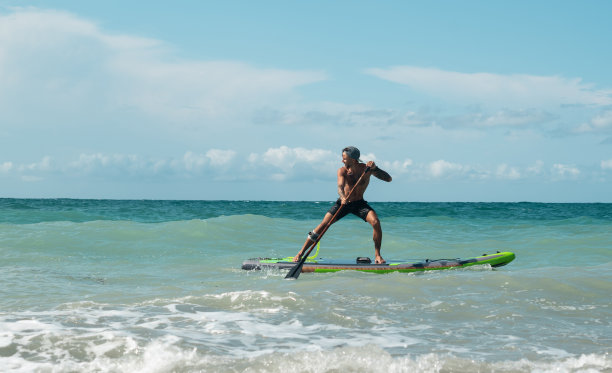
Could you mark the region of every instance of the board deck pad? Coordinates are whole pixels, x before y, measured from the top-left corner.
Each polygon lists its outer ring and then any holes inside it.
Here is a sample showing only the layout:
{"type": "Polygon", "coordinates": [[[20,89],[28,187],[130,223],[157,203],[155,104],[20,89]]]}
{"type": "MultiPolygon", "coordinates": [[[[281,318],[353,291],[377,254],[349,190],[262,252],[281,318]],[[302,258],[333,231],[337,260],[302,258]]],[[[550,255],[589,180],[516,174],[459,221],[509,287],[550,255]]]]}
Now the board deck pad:
{"type": "MultiPolygon", "coordinates": [[[[498,252],[494,254],[484,254],[481,256],[462,258],[444,259],[424,259],[390,260],[383,264],[376,264],[372,261],[368,263],[367,258],[363,257],[347,260],[338,260],[317,258],[313,259],[307,259],[302,269],[302,272],[334,272],[344,270],[352,270],[378,273],[397,272],[418,272],[432,270],[438,270],[467,267],[477,265],[489,265],[492,267],[500,267],[509,263],[515,259],[515,254],[511,252],[498,252]]],[[[286,258],[254,258],[243,261],[242,269],[247,270],[259,270],[266,269],[289,270],[297,264],[292,261],[292,257],[286,258]]]]}

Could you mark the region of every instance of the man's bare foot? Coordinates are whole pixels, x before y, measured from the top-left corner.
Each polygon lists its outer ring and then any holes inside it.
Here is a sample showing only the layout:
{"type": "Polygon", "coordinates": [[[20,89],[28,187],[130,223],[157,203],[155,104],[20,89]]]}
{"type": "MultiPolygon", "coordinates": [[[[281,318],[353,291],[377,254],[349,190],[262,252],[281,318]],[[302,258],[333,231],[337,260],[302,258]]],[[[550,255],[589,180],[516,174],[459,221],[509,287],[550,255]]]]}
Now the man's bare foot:
{"type": "Polygon", "coordinates": [[[378,264],[383,264],[387,262],[380,256],[376,256],[375,263],[378,264]]]}

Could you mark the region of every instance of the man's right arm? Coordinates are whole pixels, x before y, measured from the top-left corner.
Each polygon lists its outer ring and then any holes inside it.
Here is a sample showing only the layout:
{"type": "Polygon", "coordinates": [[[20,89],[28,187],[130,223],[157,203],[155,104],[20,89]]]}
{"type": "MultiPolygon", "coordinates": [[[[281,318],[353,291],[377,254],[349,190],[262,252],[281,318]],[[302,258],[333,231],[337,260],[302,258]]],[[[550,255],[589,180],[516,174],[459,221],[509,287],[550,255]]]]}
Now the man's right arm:
{"type": "Polygon", "coordinates": [[[337,176],[338,192],[339,196],[343,204],[346,202],[346,198],[344,190],[345,181],[345,177],[343,168],[339,168],[337,176]]]}

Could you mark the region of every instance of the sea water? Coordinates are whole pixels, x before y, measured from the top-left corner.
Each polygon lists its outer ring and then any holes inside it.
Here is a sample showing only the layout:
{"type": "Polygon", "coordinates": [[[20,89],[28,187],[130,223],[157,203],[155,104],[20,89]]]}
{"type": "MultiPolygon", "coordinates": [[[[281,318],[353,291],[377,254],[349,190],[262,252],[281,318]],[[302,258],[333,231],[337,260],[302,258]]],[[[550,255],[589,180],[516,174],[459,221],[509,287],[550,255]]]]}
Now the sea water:
{"type": "MultiPolygon", "coordinates": [[[[348,271],[322,274],[304,273],[296,280],[284,280],[285,272],[240,270],[242,260],[253,257],[285,257],[297,254],[309,231],[318,224],[331,202],[179,201],[38,200],[0,199],[0,371],[33,372],[416,372],[612,372],[612,204],[464,203],[371,203],[380,216],[384,233],[382,254],[386,259],[449,258],[473,256],[500,251],[514,251],[517,260],[504,267],[493,269],[486,266],[413,274],[394,273],[381,275],[348,271]]],[[[319,257],[334,259],[373,256],[372,231],[368,224],[350,215],[333,226],[322,239],[319,257]]]]}

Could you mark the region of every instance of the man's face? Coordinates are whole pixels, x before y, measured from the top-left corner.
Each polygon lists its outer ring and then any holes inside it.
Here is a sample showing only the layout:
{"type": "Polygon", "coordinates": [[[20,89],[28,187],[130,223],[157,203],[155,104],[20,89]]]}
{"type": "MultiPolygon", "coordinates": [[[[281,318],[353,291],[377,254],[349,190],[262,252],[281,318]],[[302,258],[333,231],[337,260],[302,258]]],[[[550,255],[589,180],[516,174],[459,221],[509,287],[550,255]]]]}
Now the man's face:
{"type": "Polygon", "coordinates": [[[347,152],[343,152],[342,155],[342,161],[345,166],[351,166],[357,161],[349,157],[346,153],[347,152]]]}

